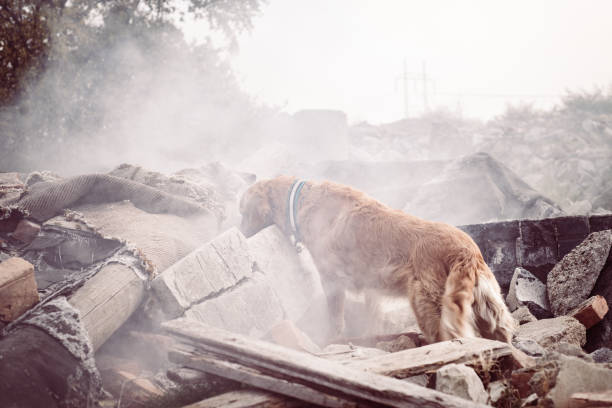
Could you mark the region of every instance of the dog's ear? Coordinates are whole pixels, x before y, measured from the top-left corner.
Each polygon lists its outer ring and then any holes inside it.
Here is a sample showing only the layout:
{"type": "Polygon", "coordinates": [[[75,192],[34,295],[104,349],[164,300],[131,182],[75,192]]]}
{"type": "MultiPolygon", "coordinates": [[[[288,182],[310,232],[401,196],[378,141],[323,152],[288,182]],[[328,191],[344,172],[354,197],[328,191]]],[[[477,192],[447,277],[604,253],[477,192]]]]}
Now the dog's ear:
{"type": "Polygon", "coordinates": [[[242,215],[241,230],[246,237],[253,235],[262,229],[273,223],[272,209],[269,201],[269,197],[264,184],[260,182],[253,185],[242,195],[240,202],[240,211],[242,215]]]}

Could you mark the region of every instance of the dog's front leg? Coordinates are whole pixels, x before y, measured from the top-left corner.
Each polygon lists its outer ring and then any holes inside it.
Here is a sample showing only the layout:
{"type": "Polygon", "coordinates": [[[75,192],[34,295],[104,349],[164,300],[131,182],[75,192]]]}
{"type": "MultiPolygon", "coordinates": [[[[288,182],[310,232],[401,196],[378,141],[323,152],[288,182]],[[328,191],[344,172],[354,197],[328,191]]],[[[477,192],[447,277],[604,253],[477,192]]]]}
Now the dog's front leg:
{"type": "Polygon", "coordinates": [[[324,284],[323,287],[326,295],[331,323],[330,339],[337,342],[344,338],[345,325],[344,312],[344,308],[346,293],[344,289],[332,284],[324,284]]]}

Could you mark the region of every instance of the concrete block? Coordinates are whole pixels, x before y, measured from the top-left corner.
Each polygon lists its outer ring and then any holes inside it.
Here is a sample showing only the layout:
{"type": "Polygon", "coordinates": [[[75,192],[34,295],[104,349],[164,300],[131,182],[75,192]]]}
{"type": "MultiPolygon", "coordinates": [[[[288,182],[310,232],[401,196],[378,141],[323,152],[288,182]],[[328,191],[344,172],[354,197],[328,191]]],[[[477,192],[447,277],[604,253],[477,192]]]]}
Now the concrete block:
{"type": "Polygon", "coordinates": [[[600,364],[590,363],[575,357],[562,356],[558,364],[559,370],[554,388],[549,392],[547,396],[557,408],[565,408],[569,407],[571,395],[577,392],[597,392],[609,390],[612,383],[612,370],[600,364]]]}
{"type": "Polygon", "coordinates": [[[539,319],[552,317],[548,300],[547,289],[545,284],[541,282],[538,278],[529,271],[523,268],[519,267],[515,269],[513,277],[511,281],[506,301],[510,310],[514,311],[522,306],[526,306],[533,315],[539,319]]]}
{"type": "Polygon", "coordinates": [[[316,297],[323,293],[318,273],[307,250],[303,250],[299,255],[292,244],[276,226],[271,226],[254,235],[247,240],[250,252],[256,266],[256,270],[262,273],[268,284],[281,302],[287,318],[295,322],[299,320],[306,312],[316,297]]]}
{"type": "Polygon", "coordinates": [[[6,322],[10,322],[14,320],[30,308],[39,301],[37,286],[34,275],[34,268],[32,264],[20,258],[14,257],[6,260],[0,263],[0,320],[6,322]]]}
{"type": "Polygon", "coordinates": [[[566,342],[581,347],[586,343],[586,328],[574,318],[567,316],[562,316],[556,318],[548,319],[544,319],[529,323],[520,326],[515,334],[515,340],[532,339],[547,350],[556,350],[560,342],[566,342]]]}
{"type": "Polygon", "coordinates": [[[245,237],[236,228],[232,228],[180,260],[165,270],[153,281],[152,286],[160,302],[165,313],[172,317],[177,317],[190,307],[216,294],[232,287],[245,278],[252,276],[252,263],[245,237]]]}
{"type": "Polygon", "coordinates": [[[459,228],[463,230],[471,236],[480,248],[485,260],[497,279],[504,292],[507,292],[514,270],[517,264],[516,243],[520,236],[519,221],[489,223],[473,225],[459,226],[459,228]]]}
{"type": "Polygon", "coordinates": [[[267,280],[255,277],[245,281],[220,295],[193,306],[184,313],[186,317],[220,328],[258,338],[268,333],[270,329],[286,317],[280,301],[269,286],[267,280]]]}
{"type": "Polygon", "coordinates": [[[546,279],[546,275],[558,261],[558,249],[555,226],[553,219],[545,219],[541,220],[523,220],[519,221],[520,236],[517,241],[517,264],[528,270],[544,282],[546,279]]]}
{"type": "Polygon", "coordinates": [[[590,232],[589,220],[587,217],[571,216],[566,217],[559,217],[553,219],[556,231],[558,250],[558,254],[559,258],[562,258],[584,240],[590,232]]]}
{"type": "Polygon", "coordinates": [[[551,309],[555,316],[566,314],[588,298],[607,260],[612,244],[612,230],[606,230],[591,234],[579,245],[566,255],[550,272],[547,277],[547,286],[551,309]]]}
{"type": "Polygon", "coordinates": [[[479,403],[486,404],[488,399],[488,395],[479,377],[473,369],[461,364],[449,364],[437,370],[436,375],[436,390],[453,395],[479,403]]]}

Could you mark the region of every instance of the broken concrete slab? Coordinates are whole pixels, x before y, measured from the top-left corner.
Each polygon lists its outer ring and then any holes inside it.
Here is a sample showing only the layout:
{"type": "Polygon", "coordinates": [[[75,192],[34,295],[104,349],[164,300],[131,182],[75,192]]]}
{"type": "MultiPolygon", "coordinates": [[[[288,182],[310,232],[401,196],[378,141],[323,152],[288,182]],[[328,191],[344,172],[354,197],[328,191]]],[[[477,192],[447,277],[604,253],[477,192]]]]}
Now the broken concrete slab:
{"type": "Polygon", "coordinates": [[[436,390],[440,391],[444,393],[453,395],[479,403],[483,404],[487,403],[488,397],[481,380],[473,369],[462,364],[449,364],[442,367],[436,371],[436,390]]]}
{"type": "Polygon", "coordinates": [[[575,318],[588,329],[590,328],[602,320],[609,310],[608,305],[604,297],[599,295],[595,295],[586,300],[569,313],[569,315],[575,318]]]}
{"type": "Polygon", "coordinates": [[[152,283],[152,287],[161,304],[164,311],[169,317],[178,317],[193,305],[202,301],[235,285],[242,280],[252,276],[252,262],[246,239],[237,228],[232,228],[191,253],[162,272],[152,283]]]}
{"type": "Polygon", "coordinates": [[[0,320],[6,322],[11,322],[17,318],[39,301],[39,297],[36,284],[33,265],[20,258],[14,257],[6,260],[0,263],[0,320]]]}
{"type": "Polygon", "coordinates": [[[565,256],[551,271],[547,277],[547,288],[551,308],[555,316],[566,314],[588,298],[607,260],[612,244],[612,230],[606,230],[590,234],[585,240],[565,256]]]}
{"type": "Polygon", "coordinates": [[[570,401],[572,394],[579,392],[599,392],[609,390],[612,383],[612,369],[606,368],[600,364],[590,363],[575,357],[561,356],[558,362],[559,370],[556,379],[555,385],[548,394],[547,397],[553,402],[555,407],[560,408],[566,408],[570,406],[570,401]]]}
{"type": "Polygon", "coordinates": [[[518,266],[514,272],[506,299],[509,308],[512,312],[522,306],[526,306],[533,315],[538,319],[552,317],[548,300],[546,285],[540,281],[537,277],[527,270],[518,266]]]}
{"type": "Polygon", "coordinates": [[[273,327],[285,318],[285,313],[281,302],[270,287],[267,280],[257,276],[257,277],[245,280],[219,296],[211,298],[193,306],[185,312],[185,317],[219,328],[259,338],[266,334],[273,327]]]}
{"type": "Polygon", "coordinates": [[[544,319],[522,325],[519,327],[514,336],[516,340],[530,339],[535,341],[544,348],[550,351],[554,351],[562,341],[581,347],[586,343],[586,330],[584,326],[574,318],[567,316],[562,316],[556,318],[548,319],[544,319]]]}
{"type": "Polygon", "coordinates": [[[519,220],[519,229],[520,235],[516,242],[517,261],[517,265],[522,266],[536,276],[544,283],[546,279],[546,275],[558,261],[558,248],[555,223],[554,219],[544,219],[540,220],[519,220]]]}
{"type": "Polygon", "coordinates": [[[289,320],[298,321],[305,314],[315,298],[323,294],[317,271],[307,251],[303,250],[299,256],[294,247],[277,226],[270,226],[254,235],[247,240],[249,249],[257,271],[262,273],[263,277],[281,302],[289,320]]]}

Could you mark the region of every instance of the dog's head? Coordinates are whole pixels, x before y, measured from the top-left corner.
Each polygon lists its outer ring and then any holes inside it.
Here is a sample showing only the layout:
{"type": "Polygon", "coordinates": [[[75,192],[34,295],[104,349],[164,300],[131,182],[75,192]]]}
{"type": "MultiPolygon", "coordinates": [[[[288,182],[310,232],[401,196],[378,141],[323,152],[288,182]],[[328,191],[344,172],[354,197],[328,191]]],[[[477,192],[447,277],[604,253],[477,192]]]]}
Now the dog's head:
{"type": "Polygon", "coordinates": [[[242,218],[240,229],[246,237],[252,236],[262,229],[275,223],[282,229],[285,223],[286,213],[286,208],[289,191],[296,177],[279,176],[273,179],[260,181],[254,184],[245,191],[241,198],[239,207],[242,218]]]}
{"type": "Polygon", "coordinates": [[[274,223],[273,219],[272,208],[269,197],[268,190],[268,182],[261,181],[254,184],[245,191],[241,198],[239,207],[242,218],[240,229],[245,236],[249,237],[266,227],[274,223]]]}

